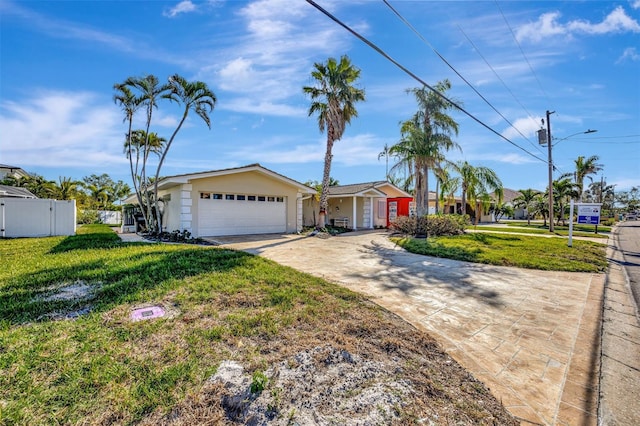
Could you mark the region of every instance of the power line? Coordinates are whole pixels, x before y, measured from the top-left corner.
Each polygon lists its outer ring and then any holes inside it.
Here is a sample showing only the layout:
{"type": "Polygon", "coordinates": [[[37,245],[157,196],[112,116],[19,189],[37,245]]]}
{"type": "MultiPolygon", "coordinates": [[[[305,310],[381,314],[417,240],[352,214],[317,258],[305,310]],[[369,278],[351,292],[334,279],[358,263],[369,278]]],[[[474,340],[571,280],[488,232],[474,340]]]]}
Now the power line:
{"type": "Polygon", "coordinates": [[[517,45],[523,57],[527,63],[530,69],[542,92],[545,96],[550,105],[552,104],[550,99],[548,95],[544,89],[538,77],[520,44],[517,39],[514,32],[507,19],[505,15],[499,5],[497,0],[495,0],[496,5],[502,16],[507,26],[508,27],[516,45],[517,45]]]}
{"type": "Polygon", "coordinates": [[[499,111],[494,106],[491,102],[487,99],[463,76],[427,41],[420,32],[392,6],[387,0],[382,0],[401,21],[413,31],[449,68],[453,71],[487,104],[514,129],[536,149],[542,152],[538,146],[532,143],[530,139],[526,136],[508,119],[499,111]]]}
{"type": "Polygon", "coordinates": [[[329,18],[352,34],[380,54],[414,79],[459,110],[485,128],[499,137],[533,157],[546,164],[548,162],[521,147],[492,128],[467,111],[461,106],[456,103],[425,82],[405,67],[391,57],[376,45],[361,35],[327,11],[312,0],[305,0],[310,4],[329,18]]]}
{"type": "Polygon", "coordinates": [[[529,118],[537,125],[538,125],[537,121],[533,117],[533,116],[524,105],[507,85],[505,81],[501,77],[473,42],[459,25],[458,26],[459,30],[465,37],[479,56],[482,58],[485,63],[492,71],[505,88],[511,95],[514,99],[523,109],[526,113],[529,118]]]}

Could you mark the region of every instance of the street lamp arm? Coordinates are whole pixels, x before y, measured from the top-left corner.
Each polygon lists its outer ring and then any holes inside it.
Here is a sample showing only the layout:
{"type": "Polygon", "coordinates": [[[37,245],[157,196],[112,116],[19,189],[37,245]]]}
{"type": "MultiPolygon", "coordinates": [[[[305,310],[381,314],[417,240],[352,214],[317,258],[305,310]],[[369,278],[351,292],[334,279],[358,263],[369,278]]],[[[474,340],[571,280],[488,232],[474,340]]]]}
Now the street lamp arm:
{"type": "Polygon", "coordinates": [[[557,139],[559,138],[553,138],[556,142],[553,144],[554,146],[558,144],[558,143],[562,141],[570,138],[577,135],[584,134],[588,134],[597,132],[599,130],[590,129],[585,130],[587,131],[578,132],[576,133],[563,138],[557,139]]]}

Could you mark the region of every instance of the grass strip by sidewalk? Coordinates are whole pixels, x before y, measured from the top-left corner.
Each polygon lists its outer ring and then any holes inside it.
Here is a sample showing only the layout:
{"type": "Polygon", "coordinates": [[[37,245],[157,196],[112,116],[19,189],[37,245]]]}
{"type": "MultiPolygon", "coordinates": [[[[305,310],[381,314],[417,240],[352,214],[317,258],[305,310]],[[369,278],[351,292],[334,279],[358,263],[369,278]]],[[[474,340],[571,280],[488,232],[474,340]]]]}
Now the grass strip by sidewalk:
{"type": "Polygon", "coordinates": [[[0,425],[91,424],[198,424],[187,419],[207,418],[208,424],[229,424],[220,403],[222,391],[209,388],[208,380],[223,360],[232,359],[242,364],[249,373],[265,371],[268,367],[311,348],[330,344],[390,365],[396,361],[403,367],[392,371],[394,379],[411,382],[416,390],[401,409],[403,423],[419,424],[419,419],[431,416],[447,422],[516,424],[487,389],[447,356],[429,336],[349,290],[259,257],[227,249],[173,244],[123,243],[105,226],[86,226],[70,237],[0,239],[0,425]],[[173,316],[132,323],[130,311],[144,303],[158,304],[173,311],[173,316]],[[51,298],[69,288],[84,289],[79,297],[51,298]],[[58,319],[79,310],[85,313],[73,319],[58,319]],[[174,416],[182,413],[187,420],[179,421],[174,416]]]}
{"type": "MultiPolygon", "coordinates": [[[[510,222],[505,222],[507,226],[512,227],[523,227],[531,229],[537,229],[548,232],[549,226],[542,223],[534,222],[528,225],[526,221],[508,221],[510,222]]],[[[595,225],[590,225],[580,224],[574,223],[573,230],[574,228],[574,232],[583,232],[594,235],[595,233],[595,225]]],[[[554,231],[564,231],[568,232],[569,227],[568,224],[562,225],[554,224],[554,231]]],[[[603,225],[598,225],[598,232],[603,232],[607,233],[611,232],[611,226],[603,225]]]]}
{"type": "Polygon", "coordinates": [[[478,233],[471,233],[457,236],[445,237],[437,237],[426,239],[404,238],[393,238],[392,240],[410,252],[431,256],[473,262],[533,269],[578,272],[603,272],[607,266],[605,251],[606,245],[587,241],[573,240],[573,247],[568,247],[566,239],[502,234],[478,233]]]}

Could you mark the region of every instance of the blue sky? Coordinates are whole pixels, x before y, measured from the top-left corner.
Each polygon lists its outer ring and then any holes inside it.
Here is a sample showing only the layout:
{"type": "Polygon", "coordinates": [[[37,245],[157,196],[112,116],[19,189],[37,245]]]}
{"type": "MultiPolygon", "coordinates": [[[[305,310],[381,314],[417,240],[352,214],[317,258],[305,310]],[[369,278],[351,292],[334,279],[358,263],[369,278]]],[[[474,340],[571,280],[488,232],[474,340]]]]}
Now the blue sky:
{"type": "MultiPolygon", "coordinates": [[[[385,179],[385,160],[377,158],[384,146],[399,141],[399,122],[410,118],[416,109],[415,100],[404,91],[420,84],[304,1],[284,0],[234,1],[0,1],[0,163],[15,165],[57,181],[59,176],[80,177],[104,173],[129,182],[128,164],[122,150],[126,129],[120,109],[112,102],[113,86],[130,76],[153,74],[164,80],[173,73],[206,82],[218,97],[210,131],[196,115],[191,116],[175,142],[162,169],[162,176],[240,166],[256,162],[299,181],[321,180],[325,136],[318,131],[316,118],[307,116],[309,102],[300,88],[313,82],[309,78],[313,63],[346,54],[361,71],[360,87],[366,90],[367,101],[358,105],[359,114],[336,145],[331,175],[344,184],[385,179]]],[[[556,111],[551,117],[552,134],[559,139],[552,152],[557,173],[573,171],[575,157],[598,155],[605,170],[598,175],[621,191],[640,184],[640,1],[396,1],[388,2],[417,29],[422,40],[381,1],[319,1],[320,5],[357,30],[430,85],[448,77],[453,86],[448,94],[462,103],[467,111],[521,148],[512,145],[461,113],[452,114],[461,126],[457,139],[463,152],[450,152],[447,158],[493,168],[508,188],[545,188],[547,184],[547,150],[537,145],[536,133],[547,110],[556,111]],[[488,105],[433,52],[432,46],[492,104],[488,105]],[[588,129],[598,129],[597,133],[575,135],[588,129]]],[[[168,138],[177,123],[179,110],[169,104],[161,103],[151,129],[168,138]]]]}

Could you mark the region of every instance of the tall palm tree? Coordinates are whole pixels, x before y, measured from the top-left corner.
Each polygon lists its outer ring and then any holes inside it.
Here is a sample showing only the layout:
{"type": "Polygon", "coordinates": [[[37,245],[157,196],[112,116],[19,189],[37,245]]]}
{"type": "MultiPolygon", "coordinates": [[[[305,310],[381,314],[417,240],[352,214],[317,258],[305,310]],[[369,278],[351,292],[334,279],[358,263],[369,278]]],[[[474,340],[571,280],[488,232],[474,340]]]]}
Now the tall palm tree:
{"type": "Polygon", "coordinates": [[[474,221],[477,225],[478,217],[478,200],[482,194],[492,192],[497,195],[498,203],[502,200],[503,186],[501,181],[495,172],[489,168],[481,166],[473,166],[466,161],[460,161],[453,166],[456,171],[460,176],[462,192],[462,213],[466,215],[466,209],[467,199],[471,200],[474,205],[473,209],[475,213],[474,221]]]}
{"type": "Polygon", "coordinates": [[[579,201],[582,201],[583,190],[584,186],[584,182],[585,176],[592,180],[589,175],[594,175],[603,168],[603,164],[597,163],[599,159],[598,155],[593,155],[593,156],[586,158],[583,156],[579,156],[575,161],[576,170],[575,171],[575,182],[577,186],[578,197],[577,197],[579,201]]]}
{"type": "MultiPolygon", "coordinates": [[[[458,134],[458,123],[446,113],[453,108],[453,104],[445,100],[435,92],[425,87],[409,89],[408,93],[413,93],[418,104],[418,110],[411,119],[401,123],[401,140],[390,148],[391,153],[399,157],[399,162],[393,167],[407,167],[412,175],[415,186],[416,209],[418,217],[428,213],[429,201],[429,172],[447,162],[444,153],[454,148],[460,149],[459,145],[452,140],[452,136],[458,134]]],[[[443,93],[450,89],[452,84],[447,80],[443,80],[435,85],[436,92],[443,93]]]]}
{"type": "Polygon", "coordinates": [[[360,70],[352,64],[348,56],[343,55],[339,62],[334,58],[330,58],[324,63],[315,63],[311,76],[314,80],[315,86],[303,86],[303,92],[311,97],[311,104],[308,112],[309,116],[317,114],[319,131],[323,133],[326,128],[327,138],[320,202],[319,222],[320,226],[324,226],[326,219],[326,213],[328,206],[328,193],[332,154],[332,150],[334,143],[342,138],[347,124],[351,123],[351,119],[358,116],[355,106],[356,102],[365,100],[365,91],[354,86],[360,75],[360,70]]]}
{"type": "Polygon", "coordinates": [[[146,112],[146,123],[145,134],[147,138],[143,147],[142,163],[140,170],[140,192],[145,195],[144,204],[145,208],[141,209],[145,218],[147,226],[152,225],[150,228],[155,228],[151,211],[151,201],[148,189],[146,186],[148,181],[146,170],[147,161],[151,152],[151,146],[148,139],[150,135],[149,131],[151,123],[153,112],[157,107],[157,101],[165,95],[168,89],[167,85],[161,85],[157,77],[151,74],[141,78],[135,77],[129,77],[123,84],[128,87],[137,90],[139,93],[137,100],[139,107],[144,108],[146,112]]]}
{"type": "Polygon", "coordinates": [[[455,211],[455,194],[460,188],[460,178],[452,176],[451,164],[444,167],[441,168],[438,174],[438,178],[440,181],[440,189],[438,195],[440,201],[443,205],[443,211],[446,215],[448,213],[449,207],[453,202],[455,211]]]}
{"type": "MultiPolygon", "coordinates": [[[[206,83],[199,81],[190,82],[178,74],[175,74],[169,78],[169,82],[166,87],[168,91],[163,97],[177,103],[183,107],[183,112],[182,117],[161,153],[159,162],[156,170],[154,182],[154,194],[158,195],[158,184],[161,168],[168,152],[177,134],[186,120],[190,111],[194,112],[205,122],[209,129],[211,128],[211,121],[209,115],[213,110],[217,100],[214,92],[210,90],[206,83]]],[[[156,216],[157,220],[156,224],[158,233],[162,233],[162,220],[159,208],[159,204],[155,203],[156,216]]]]}
{"type": "Polygon", "coordinates": [[[530,225],[532,206],[536,197],[540,192],[534,189],[519,189],[520,195],[513,199],[514,206],[517,208],[524,208],[527,212],[527,217],[528,225],[530,225]]]}
{"type": "Polygon", "coordinates": [[[378,154],[378,160],[380,160],[380,158],[385,157],[385,178],[388,182],[390,178],[389,173],[389,165],[390,147],[386,144],[385,144],[382,151],[378,154]]]}
{"type": "Polygon", "coordinates": [[[136,169],[134,172],[133,158],[131,150],[133,146],[131,142],[133,121],[134,115],[141,105],[140,99],[136,97],[129,87],[126,82],[113,85],[115,92],[113,99],[116,104],[120,106],[124,114],[123,122],[127,122],[128,128],[125,145],[125,152],[129,161],[131,177],[138,200],[139,205],[142,206],[142,200],[139,193],[136,178],[138,166],[136,162],[136,169]]]}

